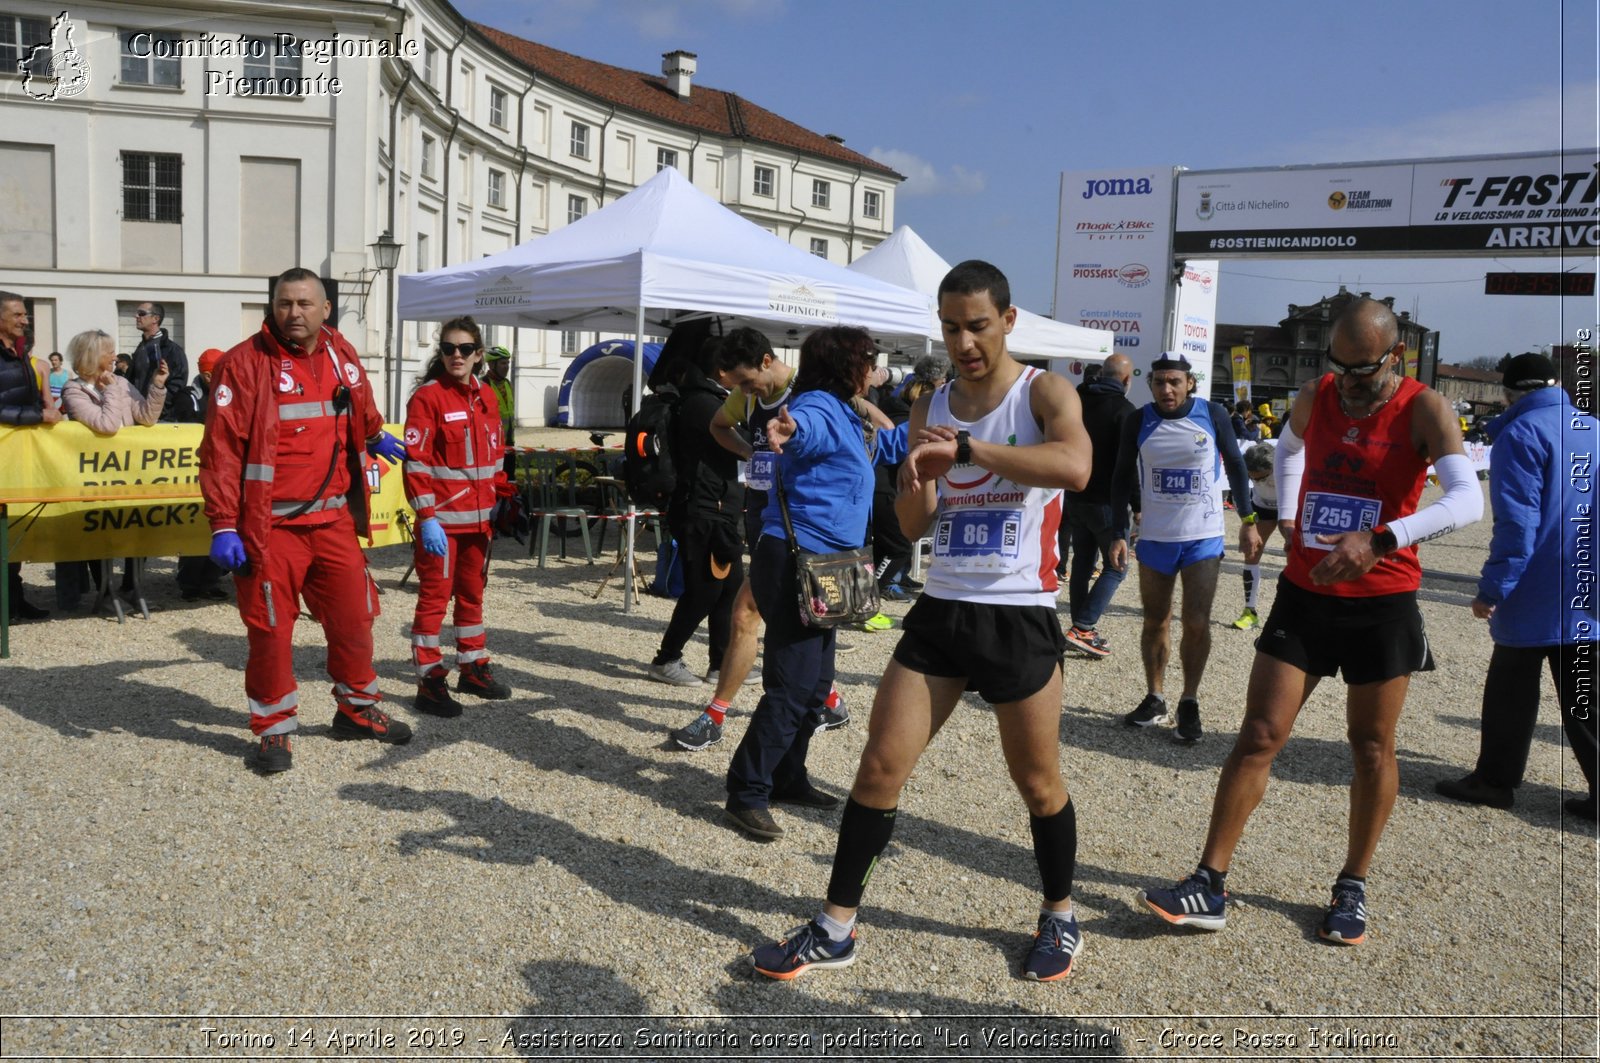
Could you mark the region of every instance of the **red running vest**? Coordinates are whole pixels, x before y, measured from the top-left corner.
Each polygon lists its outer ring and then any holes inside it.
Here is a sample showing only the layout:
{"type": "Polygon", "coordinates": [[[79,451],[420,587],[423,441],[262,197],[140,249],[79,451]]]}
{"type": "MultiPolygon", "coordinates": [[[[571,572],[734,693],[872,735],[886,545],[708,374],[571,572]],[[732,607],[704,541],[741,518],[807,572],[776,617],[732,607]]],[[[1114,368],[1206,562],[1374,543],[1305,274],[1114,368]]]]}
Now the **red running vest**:
{"type": "Polygon", "coordinates": [[[1302,480],[1297,519],[1298,532],[1290,547],[1285,576],[1292,584],[1313,593],[1345,597],[1366,597],[1414,591],[1420,587],[1421,569],[1415,545],[1390,553],[1359,579],[1320,586],[1310,578],[1310,570],[1326,557],[1329,548],[1316,543],[1315,535],[1370,529],[1415,513],[1429,463],[1411,444],[1411,413],[1414,400],[1425,389],[1417,380],[1403,376],[1392,400],[1366,419],[1351,419],[1342,410],[1334,377],[1327,373],[1320,380],[1305,438],[1305,470],[1302,480]]]}

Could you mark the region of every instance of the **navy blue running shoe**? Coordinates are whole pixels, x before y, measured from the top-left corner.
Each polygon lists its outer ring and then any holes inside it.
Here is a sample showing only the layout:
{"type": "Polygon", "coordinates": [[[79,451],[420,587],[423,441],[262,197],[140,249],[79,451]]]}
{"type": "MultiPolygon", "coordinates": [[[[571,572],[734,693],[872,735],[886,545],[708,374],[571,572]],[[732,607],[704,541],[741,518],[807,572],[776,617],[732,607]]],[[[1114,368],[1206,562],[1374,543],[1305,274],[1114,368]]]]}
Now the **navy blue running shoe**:
{"type": "Polygon", "coordinates": [[[1225,927],[1227,893],[1213,893],[1208,879],[1197,871],[1172,887],[1141,891],[1140,898],[1153,912],[1171,924],[1197,927],[1208,930],[1219,930],[1225,927]]]}
{"type": "Polygon", "coordinates": [[[1365,942],[1367,914],[1365,904],[1364,883],[1353,878],[1339,877],[1333,887],[1332,900],[1317,932],[1321,938],[1334,943],[1352,946],[1365,942]]]}
{"type": "Polygon", "coordinates": [[[1071,973],[1076,955],[1082,951],[1083,939],[1074,913],[1070,911],[1065,913],[1041,913],[1033,944],[1024,962],[1023,973],[1026,979],[1044,982],[1062,980],[1071,973]]]}
{"type": "Polygon", "coordinates": [[[843,942],[833,942],[818,921],[814,920],[788,932],[781,941],[755,949],[750,958],[756,972],[774,979],[790,980],[812,968],[836,968],[852,965],[856,958],[856,935],[854,929],[843,942]]]}

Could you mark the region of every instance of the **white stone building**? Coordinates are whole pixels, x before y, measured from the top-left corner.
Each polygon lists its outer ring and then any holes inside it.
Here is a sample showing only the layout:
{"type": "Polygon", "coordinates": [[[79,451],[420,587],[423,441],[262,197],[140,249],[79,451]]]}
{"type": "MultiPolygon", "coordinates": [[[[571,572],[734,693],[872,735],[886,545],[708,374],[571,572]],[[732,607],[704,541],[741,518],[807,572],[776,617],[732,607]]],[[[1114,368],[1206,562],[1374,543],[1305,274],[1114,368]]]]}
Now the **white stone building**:
{"type": "MultiPolygon", "coordinates": [[[[36,351],[59,349],[78,330],[104,328],[128,351],[137,341],[130,312],[141,299],[165,304],[169,329],[194,359],[205,347],[228,347],[260,326],[270,277],[293,263],[316,269],[337,286],[338,323],[389,393],[390,349],[403,360],[398,381],[405,391],[434,338],[432,326],[391,321],[392,277],[377,269],[373,246],[386,231],[402,246],[397,272],[414,272],[491,254],[551,231],[616,199],[671,164],[703,190],[788,241],[844,265],[891,233],[898,174],[828,136],[812,133],[732,93],[694,84],[697,57],[679,51],[663,57],[664,76],[607,66],[468,22],[444,0],[300,0],[291,6],[255,0],[78,0],[59,25],[60,0],[0,0],[0,286],[32,301],[36,351]]],[[[549,420],[563,368],[595,335],[500,328],[489,339],[515,349],[519,422],[549,420]]]]}

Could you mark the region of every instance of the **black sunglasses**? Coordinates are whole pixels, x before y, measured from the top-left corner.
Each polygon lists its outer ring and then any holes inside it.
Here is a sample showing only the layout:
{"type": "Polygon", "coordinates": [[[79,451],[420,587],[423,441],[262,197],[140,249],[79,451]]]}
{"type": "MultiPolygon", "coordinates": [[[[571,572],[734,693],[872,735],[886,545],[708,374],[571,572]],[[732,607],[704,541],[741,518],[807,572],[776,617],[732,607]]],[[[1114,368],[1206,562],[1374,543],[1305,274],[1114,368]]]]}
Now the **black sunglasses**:
{"type": "Polygon", "coordinates": [[[445,342],[439,342],[438,349],[442,356],[449,357],[458,352],[464,357],[469,357],[481,349],[480,344],[470,342],[466,343],[456,344],[445,342]]]}
{"type": "Polygon", "coordinates": [[[1329,354],[1327,359],[1331,372],[1336,376],[1343,376],[1347,375],[1357,378],[1365,378],[1370,377],[1381,371],[1386,365],[1390,356],[1400,344],[1398,342],[1386,350],[1378,362],[1357,366],[1347,365],[1336,360],[1329,354]]]}

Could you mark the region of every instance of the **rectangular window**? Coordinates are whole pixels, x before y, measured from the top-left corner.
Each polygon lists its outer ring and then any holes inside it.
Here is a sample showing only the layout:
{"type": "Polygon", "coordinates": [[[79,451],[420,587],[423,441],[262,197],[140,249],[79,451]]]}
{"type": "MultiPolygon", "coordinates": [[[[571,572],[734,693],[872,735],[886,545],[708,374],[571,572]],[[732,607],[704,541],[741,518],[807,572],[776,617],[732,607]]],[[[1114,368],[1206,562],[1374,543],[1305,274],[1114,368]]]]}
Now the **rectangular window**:
{"type": "Polygon", "coordinates": [[[137,152],[123,152],[123,218],[132,221],[182,222],[182,198],[181,194],[182,160],[180,155],[137,152]]]}
{"type": "Polygon", "coordinates": [[[753,172],[753,193],[759,196],[770,197],[774,196],[775,178],[775,171],[772,167],[756,165],[753,172]]]}
{"type": "Polygon", "coordinates": [[[123,30],[118,32],[121,44],[120,81],[124,84],[132,84],[176,87],[181,84],[180,61],[176,58],[159,58],[159,54],[174,55],[179,36],[173,34],[123,30]]]}
{"type": "Polygon", "coordinates": [[[587,212],[587,201],[585,197],[577,195],[569,195],[567,202],[567,220],[569,224],[583,218],[587,212]]]}
{"type": "Polygon", "coordinates": [[[870,219],[881,219],[881,193],[869,190],[864,192],[863,201],[863,217],[870,219]]]}
{"type": "Polygon", "coordinates": [[[828,208],[830,204],[831,189],[829,182],[822,180],[813,180],[812,199],[812,206],[820,208],[828,208]]]}
{"type": "Polygon", "coordinates": [[[243,77],[252,84],[254,93],[286,96],[301,96],[302,58],[299,44],[287,45],[270,37],[251,37],[246,40],[243,77]]]}
{"type": "Polygon", "coordinates": [[[493,169],[488,169],[487,198],[488,204],[492,207],[505,208],[505,172],[493,169]]]}
{"type": "Polygon", "coordinates": [[[674,168],[678,168],[678,153],[676,150],[667,148],[658,148],[657,153],[657,172],[669,167],[674,168]]]}
{"type": "MultiPolygon", "coordinates": [[[[0,74],[18,74],[18,63],[29,58],[35,45],[49,45],[51,41],[51,22],[45,19],[31,18],[0,13],[0,74]]],[[[42,66],[35,64],[34,74],[49,77],[52,73],[49,59],[45,59],[42,66]]]]}
{"type": "Polygon", "coordinates": [[[431,87],[437,87],[436,80],[439,50],[432,42],[426,42],[424,48],[423,76],[426,83],[431,87]]]}
{"type": "Polygon", "coordinates": [[[431,179],[435,177],[436,163],[436,141],[425,133],[422,137],[421,166],[422,177],[431,179]]]}
{"type": "Polygon", "coordinates": [[[566,355],[572,355],[579,352],[579,332],[571,330],[563,330],[561,334],[561,354],[566,355]]]}
{"type": "Polygon", "coordinates": [[[574,121],[571,125],[570,146],[570,154],[577,158],[586,159],[590,158],[590,128],[587,124],[574,121]]]}
{"type": "Polygon", "coordinates": [[[418,233],[416,247],[417,253],[416,266],[417,272],[424,272],[429,269],[429,236],[425,233],[418,233]]]}
{"type": "Polygon", "coordinates": [[[809,242],[809,249],[811,254],[824,259],[828,259],[829,245],[828,240],[823,238],[811,238],[809,242]]]}
{"type": "Polygon", "coordinates": [[[491,87],[489,101],[489,120],[492,125],[502,129],[507,128],[507,109],[508,97],[506,91],[491,87]]]}

